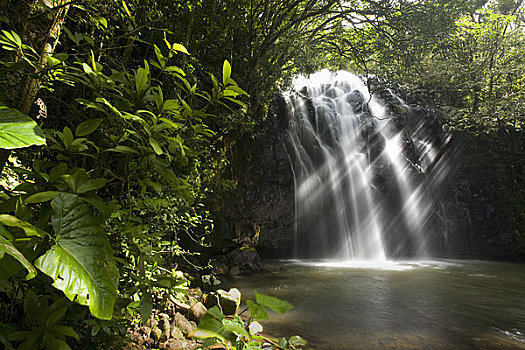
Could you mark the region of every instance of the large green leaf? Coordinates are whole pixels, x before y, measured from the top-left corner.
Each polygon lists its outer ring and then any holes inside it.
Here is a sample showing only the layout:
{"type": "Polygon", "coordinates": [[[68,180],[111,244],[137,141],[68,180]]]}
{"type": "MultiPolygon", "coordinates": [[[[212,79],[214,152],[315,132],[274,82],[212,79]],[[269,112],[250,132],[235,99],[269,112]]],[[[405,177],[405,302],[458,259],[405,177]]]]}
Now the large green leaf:
{"type": "Polygon", "coordinates": [[[151,293],[146,291],[147,292],[144,292],[140,301],[140,304],[139,313],[141,317],[141,320],[145,323],[148,321],[151,315],[153,308],[153,302],[151,293]]]}
{"type": "Polygon", "coordinates": [[[0,226],[0,259],[2,259],[5,253],[9,254],[17,260],[27,269],[28,273],[26,277],[26,281],[27,280],[31,279],[37,275],[37,271],[34,267],[25,257],[10,241],[6,239],[2,233],[6,231],[4,227],[0,226]]]}
{"type": "Polygon", "coordinates": [[[154,139],[150,137],[149,140],[149,142],[152,147],[157,155],[162,155],[163,153],[163,151],[159,143],[154,139]]]}
{"type": "Polygon", "coordinates": [[[34,145],[41,145],[45,144],[45,138],[42,131],[32,119],[26,115],[15,109],[9,108],[0,108],[0,148],[9,149],[13,149],[26,147],[34,145]]]}
{"type": "Polygon", "coordinates": [[[116,152],[120,153],[131,154],[138,154],[139,152],[130,147],[119,145],[118,144],[115,148],[107,149],[106,151],[116,152]]]}
{"type": "Polygon", "coordinates": [[[285,313],[285,312],[291,308],[292,308],[292,305],[288,302],[275,297],[257,293],[255,293],[256,298],[256,302],[261,305],[268,307],[274,311],[275,311],[281,314],[285,313]]]}
{"type": "Polygon", "coordinates": [[[178,51],[189,55],[189,53],[185,47],[181,44],[175,43],[171,46],[171,50],[178,51]]]}
{"type": "Polygon", "coordinates": [[[0,214],[0,223],[6,226],[19,228],[23,230],[27,236],[37,236],[42,238],[46,236],[47,233],[25,221],[21,220],[14,216],[6,214],[0,214]]]}
{"type": "Polygon", "coordinates": [[[69,299],[83,305],[88,305],[92,314],[100,319],[111,319],[115,302],[117,297],[117,288],[119,275],[108,239],[96,217],[94,217],[89,208],[80,198],[72,194],[60,193],[51,203],[54,213],[52,219],[53,228],[57,236],[56,243],[53,247],[36,261],[35,265],[43,272],[53,278],[55,287],[63,291],[69,299]]]}
{"type": "Polygon", "coordinates": [[[226,319],[222,320],[223,327],[222,334],[228,336],[225,338],[231,338],[232,341],[239,337],[243,337],[251,339],[250,333],[246,330],[242,321],[239,316],[234,316],[233,320],[226,319]],[[229,333],[232,333],[236,336],[234,337],[229,336],[229,333]]]}
{"type": "Polygon", "coordinates": [[[149,69],[146,65],[146,68],[142,68],[142,67],[137,70],[135,77],[135,81],[137,92],[140,92],[144,90],[148,87],[148,81],[149,69]]]}
{"type": "Polygon", "coordinates": [[[268,314],[264,306],[258,304],[250,300],[247,300],[247,304],[249,308],[250,312],[250,315],[252,318],[260,320],[269,318],[268,314]]]}
{"type": "Polygon", "coordinates": [[[224,337],[220,334],[223,327],[222,321],[225,317],[216,305],[208,310],[204,316],[200,319],[198,327],[194,335],[195,337],[203,339],[210,338],[216,338],[224,340],[224,337]]]}
{"type": "Polygon", "coordinates": [[[78,169],[72,174],[61,175],[62,177],[67,184],[74,193],[83,193],[101,188],[106,184],[106,180],[102,178],[90,179],[88,177],[87,171],[84,169],[78,169]]]}
{"type": "Polygon", "coordinates": [[[77,126],[75,133],[77,137],[80,136],[85,136],[90,134],[96,130],[99,127],[103,120],[103,118],[96,118],[94,119],[90,119],[83,122],[77,126]]]}
{"type": "Polygon", "coordinates": [[[227,82],[231,75],[231,71],[232,69],[230,64],[226,59],[223,64],[223,83],[226,87],[227,83],[227,82]]]}
{"type": "Polygon", "coordinates": [[[24,201],[26,204],[30,204],[46,202],[55,198],[60,192],[56,191],[43,191],[45,192],[40,192],[32,195],[26,198],[24,201]]]}

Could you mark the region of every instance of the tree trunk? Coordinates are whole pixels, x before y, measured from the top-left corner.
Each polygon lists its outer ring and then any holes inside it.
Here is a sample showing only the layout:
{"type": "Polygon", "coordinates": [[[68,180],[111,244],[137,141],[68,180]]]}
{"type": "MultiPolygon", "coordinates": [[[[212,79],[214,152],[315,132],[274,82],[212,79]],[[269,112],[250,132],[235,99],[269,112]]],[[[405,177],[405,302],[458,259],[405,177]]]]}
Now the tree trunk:
{"type": "MultiPolygon", "coordinates": [[[[43,80],[37,75],[46,67],[47,60],[47,56],[52,56],[54,53],[60,35],[63,22],[69,9],[69,5],[58,10],[43,47],[35,72],[37,76],[29,80],[25,93],[22,98],[22,102],[20,107],[20,111],[25,114],[29,113],[29,112],[43,80]]],[[[68,0],[63,0],[59,5],[66,2],[68,0]]]]}
{"type": "MultiPolygon", "coordinates": [[[[195,11],[194,8],[191,12],[190,20],[189,21],[185,39],[184,45],[187,50],[188,48],[191,37],[192,29],[195,15],[195,11]]],[[[181,67],[184,71],[186,65],[187,59],[187,55],[183,55],[181,67]]]]}
{"type": "MultiPolygon", "coordinates": [[[[36,77],[30,78],[24,93],[21,97],[21,102],[19,108],[23,114],[28,114],[39,90],[42,82],[41,78],[39,76],[40,72],[45,69],[47,62],[47,55],[52,56],[58,41],[63,23],[66,15],[69,9],[69,4],[59,9],[55,17],[44,44],[35,72],[36,77]]],[[[4,149],[0,149],[0,174],[2,174],[4,168],[9,158],[11,151],[4,149]]],[[[55,5],[60,6],[69,0],[62,0],[55,2],[55,5]]]]}

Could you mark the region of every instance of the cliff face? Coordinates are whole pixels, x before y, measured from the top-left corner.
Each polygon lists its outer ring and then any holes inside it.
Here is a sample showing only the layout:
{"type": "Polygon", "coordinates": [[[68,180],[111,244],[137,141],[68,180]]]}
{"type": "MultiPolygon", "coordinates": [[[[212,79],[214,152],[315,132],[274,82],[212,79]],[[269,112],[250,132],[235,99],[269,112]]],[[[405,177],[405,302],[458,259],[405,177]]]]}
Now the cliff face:
{"type": "Polygon", "coordinates": [[[450,137],[451,143],[435,142],[443,146],[439,148],[439,155],[442,159],[420,179],[431,192],[432,203],[425,229],[430,240],[429,252],[432,256],[446,258],[491,259],[511,259],[520,258],[522,251],[518,237],[516,233],[520,223],[515,222],[516,215],[509,205],[518,194],[509,194],[508,183],[514,183],[513,187],[523,189],[523,176],[500,170],[501,166],[514,168],[512,156],[505,160],[495,154],[509,152],[509,143],[517,145],[522,150],[513,153],[521,154],[525,149],[524,135],[509,135],[505,132],[488,135],[479,135],[463,132],[445,132],[443,116],[399,89],[395,93],[403,97],[412,110],[405,121],[412,139],[416,137],[418,133],[423,132],[430,138],[444,139],[450,137]],[[416,125],[424,125],[422,129],[413,128],[416,125]]]}
{"type": "Polygon", "coordinates": [[[227,204],[223,215],[221,229],[222,236],[235,242],[239,245],[256,246],[258,253],[265,258],[284,258],[291,257],[293,250],[295,217],[294,210],[294,178],[288,155],[285,148],[285,141],[287,133],[288,121],[286,117],[286,105],[284,100],[278,95],[255,141],[256,144],[251,163],[240,180],[238,186],[236,196],[232,203],[227,204]]]}
{"type": "MultiPolygon", "coordinates": [[[[516,254],[517,239],[504,208],[494,207],[494,201],[498,202],[498,191],[487,183],[486,178],[491,173],[481,174],[468,165],[484,155],[479,153],[479,147],[473,147],[479,140],[444,131],[441,115],[394,87],[387,88],[376,81],[371,81],[372,88],[385,101],[391,121],[403,135],[406,158],[411,164],[409,171],[416,184],[423,188],[424,195],[433,200],[425,209],[424,232],[428,255],[435,257],[458,258],[509,258],[516,254]],[[437,151],[432,162],[425,158],[421,147],[416,140],[423,140],[434,145],[437,151]],[[394,96],[401,97],[405,103],[402,107],[394,96]]],[[[242,245],[254,246],[262,258],[288,258],[293,256],[296,240],[295,205],[294,192],[293,155],[287,152],[289,119],[286,102],[278,96],[256,140],[256,145],[251,164],[240,181],[235,206],[226,211],[221,229],[226,239],[231,239],[242,245]]],[[[394,178],[391,169],[378,161],[374,177],[375,196],[379,196],[384,210],[384,239],[388,256],[392,258],[404,258],[413,256],[413,243],[403,228],[395,223],[399,215],[399,195],[393,186],[394,178]]],[[[364,128],[371,143],[371,153],[378,157],[385,142],[370,128],[364,128]]]]}
{"type": "Polygon", "coordinates": [[[458,133],[453,136],[462,144],[462,152],[458,167],[457,176],[445,186],[442,199],[439,203],[440,224],[447,236],[447,245],[443,256],[488,259],[523,259],[524,255],[523,241],[518,237],[525,227],[524,195],[525,191],[525,159],[523,155],[525,151],[525,137],[521,133],[500,131],[488,134],[476,135],[464,133],[458,133]]]}

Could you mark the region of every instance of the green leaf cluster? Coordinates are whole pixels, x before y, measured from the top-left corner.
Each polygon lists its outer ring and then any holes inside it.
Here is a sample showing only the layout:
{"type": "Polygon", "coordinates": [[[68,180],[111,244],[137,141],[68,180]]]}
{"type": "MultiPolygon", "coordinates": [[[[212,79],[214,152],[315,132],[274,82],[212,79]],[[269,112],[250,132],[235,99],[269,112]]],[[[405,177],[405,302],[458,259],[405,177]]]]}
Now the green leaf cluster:
{"type": "Polygon", "coordinates": [[[50,306],[47,297],[38,297],[34,291],[30,290],[26,294],[23,301],[23,307],[30,329],[22,330],[8,330],[8,337],[9,341],[19,341],[20,345],[16,348],[22,350],[37,349],[42,348],[48,350],[53,350],[57,349],[64,350],[70,350],[71,348],[66,342],[66,336],[78,340],[79,336],[75,330],[71,327],[59,324],[58,323],[64,316],[69,308],[70,304],[66,299],[61,299],[54,301],[50,306]]]}
{"type": "Polygon", "coordinates": [[[250,313],[249,319],[245,321],[239,316],[226,317],[218,306],[211,307],[200,321],[197,330],[194,335],[197,338],[206,340],[203,345],[205,349],[217,342],[225,345],[229,349],[263,349],[269,347],[275,347],[281,349],[301,349],[308,344],[305,340],[298,336],[294,336],[289,339],[275,339],[262,335],[263,327],[257,320],[263,320],[269,318],[266,307],[278,313],[282,314],[292,308],[291,304],[276,297],[255,293],[256,301],[246,300],[250,313]]]}
{"type": "MultiPolygon", "coordinates": [[[[0,288],[7,291],[13,311],[21,302],[16,293],[33,288],[48,293],[51,282],[57,293],[78,304],[88,306],[90,314],[99,319],[77,319],[75,325],[83,329],[88,324],[93,334],[110,333],[115,327],[101,327],[108,319],[117,324],[125,314],[129,323],[136,313],[148,320],[153,306],[152,294],[159,290],[168,290],[176,299],[185,300],[189,286],[188,279],[180,275],[177,266],[200,270],[206,261],[199,253],[209,247],[208,240],[213,228],[210,211],[202,203],[213,190],[215,178],[225,169],[225,156],[214,150],[213,142],[217,137],[216,112],[233,113],[246,106],[247,93],[233,80],[231,64],[227,61],[221,62],[224,68],[220,81],[212,73],[207,77],[209,90],[200,88],[201,80],[185,70],[179,59],[191,55],[184,45],[172,41],[173,33],[165,31],[160,41],[150,43],[136,38],[138,44],[152,47],[152,54],[124,65],[116,64],[120,57],[100,52],[96,41],[113,42],[115,18],[102,13],[81,18],[98,7],[95,3],[84,7],[66,6],[71,17],[80,16],[81,25],[61,26],[61,52],[48,52],[40,57],[37,50],[23,43],[21,37],[14,32],[3,31],[0,38],[3,49],[2,73],[37,91],[39,115],[34,119],[14,108],[0,108],[0,149],[13,150],[4,170],[12,175],[14,186],[4,188],[0,200],[0,288]],[[93,29],[84,32],[83,24],[93,29]]],[[[46,336],[45,347],[66,348],[66,337],[46,336]]],[[[34,345],[35,337],[22,333],[11,340],[19,346],[34,345]]],[[[122,2],[125,14],[121,21],[139,21],[131,13],[136,4],[122,2]]],[[[1,320],[10,326],[16,315],[7,313],[7,318],[1,320]]],[[[2,97],[6,104],[18,106],[16,99],[2,97]]],[[[69,320],[76,317],[63,311],[69,320]]]]}

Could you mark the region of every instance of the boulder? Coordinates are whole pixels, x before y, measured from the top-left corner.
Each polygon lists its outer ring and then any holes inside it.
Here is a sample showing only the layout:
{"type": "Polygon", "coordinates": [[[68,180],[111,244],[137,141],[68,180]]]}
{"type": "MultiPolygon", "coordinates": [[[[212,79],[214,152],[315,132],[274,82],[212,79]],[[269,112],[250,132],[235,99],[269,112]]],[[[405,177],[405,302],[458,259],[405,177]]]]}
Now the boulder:
{"type": "Polygon", "coordinates": [[[193,342],[188,340],[178,339],[170,339],[164,343],[163,342],[160,346],[161,349],[182,350],[194,349],[197,345],[193,342]]]}
{"type": "Polygon", "coordinates": [[[348,94],[347,97],[347,101],[351,104],[352,108],[355,113],[359,113],[362,112],[364,103],[364,99],[362,94],[359,90],[355,90],[348,94]]]}
{"type": "Polygon", "coordinates": [[[242,247],[244,248],[234,250],[228,254],[229,265],[233,266],[230,271],[231,275],[235,276],[241,272],[260,272],[262,271],[260,258],[256,250],[253,248],[242,247]],[[239,271],[233,271],[236,267],[239,271]]]}
{"type": "Polygon", "coordinates": [[[184,336],[182,332],[179,328],[174,325],[172,325],[170,331],[171,338],[176,339],[184,339],[184,336]]]}
{"type": "Polygon", "coordinates": [[[194,320],[195,321],[199,321],[204,314],[206,314],[207,310],[203,303],[201,302],[197,302],[191,307],[190,312],[190,319],[194,320]]]}
{"type": "Polygon", "coordinates": [[[239,290],[234,287],[227,292],[221,289],[217,291],[218,299],[221,308],[224,315],[235,315],[240,304],[241,298],[241,294],[239,290]]]}
{"type": "Polygon", "coordinates": [[[171,335],[171,330],[170,319],[168,315],[163,313],[161,313],[160,315],[159,313],[160,321],[160,329],[162,330],[163,334],[161,338],[161,340],[167,340],[171,335]]]}
{"type": "Polygon", "coordinates": [[[175,327],[180,329],[185,336],[190,337],[191,337],[195,330],[191,323],[181,314],[177,312],[175,315],[174,320],[174,325],[175,327]]]}

